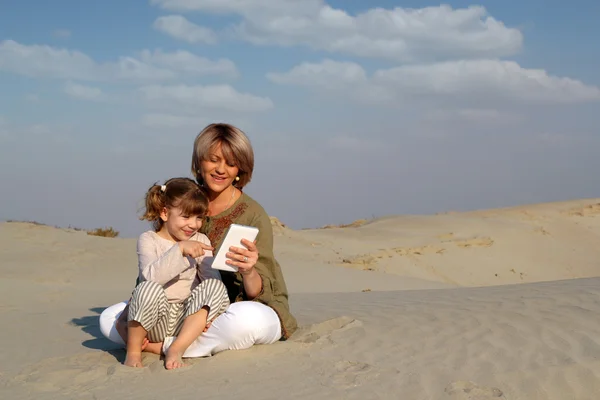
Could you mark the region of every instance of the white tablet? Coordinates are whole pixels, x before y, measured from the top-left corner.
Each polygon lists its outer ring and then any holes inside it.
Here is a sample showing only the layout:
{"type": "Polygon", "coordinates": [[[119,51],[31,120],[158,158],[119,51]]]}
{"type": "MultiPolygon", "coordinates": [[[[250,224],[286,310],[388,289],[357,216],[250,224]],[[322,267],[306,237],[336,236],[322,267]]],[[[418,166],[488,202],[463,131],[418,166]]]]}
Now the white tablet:
{"type": "Polygon", "coordinates": [[[256,239],[259,229],[255,227],[236,224],[231,224],[221,245],[212,263],[212,268],[225,271],[238,272],[238,267],[226,264],[227,259],[226,254],[231,246],[246,248],[241,242],[242,239],[246,239],[252,242],[256,239]]]}

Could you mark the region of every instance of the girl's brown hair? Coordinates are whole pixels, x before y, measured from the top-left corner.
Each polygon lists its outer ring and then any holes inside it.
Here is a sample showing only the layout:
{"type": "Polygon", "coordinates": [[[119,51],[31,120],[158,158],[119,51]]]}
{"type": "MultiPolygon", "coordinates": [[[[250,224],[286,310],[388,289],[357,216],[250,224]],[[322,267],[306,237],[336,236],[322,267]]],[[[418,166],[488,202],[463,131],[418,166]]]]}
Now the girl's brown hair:
{"type": "Polygon", "coordinates": [[[210,153],[217,144],[221,144],[221,149],[226,160],[239,168],[238,176],[239,180],[234,182],[234,186],[241,189],[251,181],[254,167],[254,154],[252,146],[249,139],[243,131],[233,125],[224,123],[213,123],[204,128],[197,136],[195,140],[191,166],[191,170],[193,175],[199,184],[203,185],[202,176],[200,172],[202,160],[206,160],[210,157],[210,153]]]}
{"type": "Polygon", "coordinates": [[[206,216],[208,208],[208,199],[203,189],[195,182],[191,179],[187,178],[173,178],[166,181],[163,185],[155,184],[151,186],[146,194],[145,201],[145,212],[139,219],[151,221],[155,231],[159,231],[162,227],[164,223],[160,216],[163,208],[181,208],[182,215],[197,216],[206,216]]]}

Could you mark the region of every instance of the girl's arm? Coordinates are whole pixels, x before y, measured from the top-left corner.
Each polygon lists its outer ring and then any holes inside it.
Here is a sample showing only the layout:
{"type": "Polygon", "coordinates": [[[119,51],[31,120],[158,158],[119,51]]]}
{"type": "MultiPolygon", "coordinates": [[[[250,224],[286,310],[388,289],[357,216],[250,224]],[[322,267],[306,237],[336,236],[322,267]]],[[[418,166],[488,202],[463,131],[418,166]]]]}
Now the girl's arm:
{"type": "MultiPolygon", "coordinates": [[[[200,280],[203,281],[207,279],[216,279],[221,280],[221,276],[218,270],[212,268],[213,254],[212,250],[205,249],[204,254],[196,259],[197,263],[197,274],[200,280]]],[[[201,243],[205,244],[212,249],[212,247],[209,239],[206,235],[202,234],[198,234],[197,240],[201,243]]]]}
{"type": "Polygon", "coordinates": [[[148,232],[141,235],[138,241],[137,247],[139,274],[144,280],[153,281],[163,286],[184,271],[191,267],[184,257],[179,244],[174,243],[172,247],[164,253],[160,254],[158,249],[158,245],[155,238],[151,237],[151,233],[148,232]]]}

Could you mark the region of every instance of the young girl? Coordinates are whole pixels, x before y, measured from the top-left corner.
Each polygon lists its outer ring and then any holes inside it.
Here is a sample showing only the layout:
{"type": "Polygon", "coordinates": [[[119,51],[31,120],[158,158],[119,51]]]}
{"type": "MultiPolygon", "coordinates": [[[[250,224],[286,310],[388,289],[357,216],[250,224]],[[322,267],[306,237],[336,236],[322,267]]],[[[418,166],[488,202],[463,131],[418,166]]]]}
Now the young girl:
{"type": "Polygon", "coordinates": [[[127,356],[124,364],[133,367],[143,367],[141,353],[147,342],[159,343],[169,336],[177,336],[165,355],[165,368],[172,369],[184,366],[182,356],[191,343],[201,335],[208,322],[225,312],[230,303],[226,290],[217,271],[211,269],[204,260],[212,255],[209,238],[198,231],[207,212],[208,200],[202,189],[196,182],[186,178],[172,178],[163,185],[154,185],[147,191],[145,212],[141,219],[152,221],[154,229],[143,233],[137,243],[139,273],[139,282],[132,294],[127,317],[127,356]]]}

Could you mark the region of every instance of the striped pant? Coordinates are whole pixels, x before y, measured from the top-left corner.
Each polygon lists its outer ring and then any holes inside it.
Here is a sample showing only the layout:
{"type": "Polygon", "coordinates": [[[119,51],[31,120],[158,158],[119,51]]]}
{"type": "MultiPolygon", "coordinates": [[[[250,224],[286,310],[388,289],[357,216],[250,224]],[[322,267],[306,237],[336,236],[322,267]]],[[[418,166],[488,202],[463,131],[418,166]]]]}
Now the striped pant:
{"type": "Polygon", "coordinates": [[[148,281],[141,282],[134,290],[129,304],[128,321],[137,321],[148,332],[147,337],[150,342],[162,342],[166,337],[178,335],[185,319],[201,310],[205,306],[209,308],[207,321],[211,321],[218,316],[226,311],[230,303],[226,289],[222,281],[215,279],[207,279],[202,282],[192,291],[190,296],[183,303],[169,303],[162,286],[156,282],[148,281]]]}

